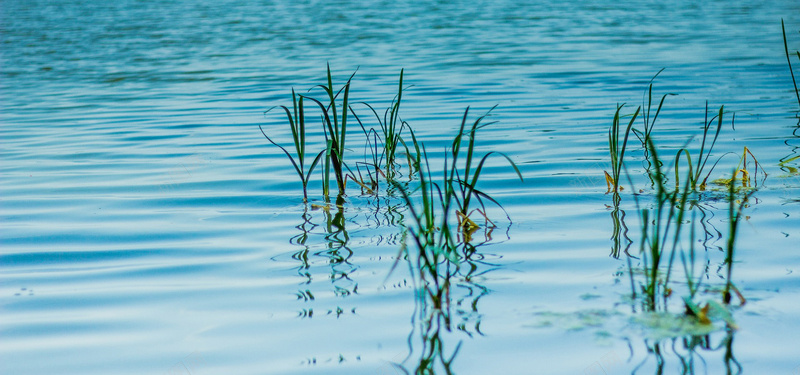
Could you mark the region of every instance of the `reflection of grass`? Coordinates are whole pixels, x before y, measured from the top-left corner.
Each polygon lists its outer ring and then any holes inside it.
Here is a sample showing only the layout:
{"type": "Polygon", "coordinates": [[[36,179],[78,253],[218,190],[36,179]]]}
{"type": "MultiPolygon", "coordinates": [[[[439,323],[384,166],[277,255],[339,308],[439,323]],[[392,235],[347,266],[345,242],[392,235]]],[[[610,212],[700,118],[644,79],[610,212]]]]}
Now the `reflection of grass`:
{"type": "Polygon", "coordinates": [[[666,182],[661,167],[656,148],[651,138],[647,138],[647,144],[655,169],[651,173],[651,178],[655,185],[654,208],[642,210],[642,226],[641,251],[645,278],[642,290],[647,302],[646,306],[647,310],[655,311],[657,307],[657,297],[662,296],[666,299],[670,292],[668,284],[675,253],[679,242],[683,224],[689,190],[687,182],[682,191],[680,189],[670,190],[666,187],[666,182]],[[669,246],[669,257],[664,280],[662,285],[659,275],[662,262],[667,261],[665,254],[669,246]],[[671,246],[667,245],[671,242],[671,246]]]}
{"type": "MultiPolygon", "coordinates": [[[[698,206],[689,202],[701,198],[691,185],[696,180],[692,175],[692,171],[688,171],[682,186],[671,189],[667,186],[666,179],[661,167],[663,163],[659,160],[659,153],[652,139],[648,137],[647,144],[653,167],[649,176],[654,185],[653,201],[649,208],[640,209],[641,217],[641,227],[640,250],[642,269],[641,276],[633,271],[629,261],[629,270],[631,277],[633,297],[636,301],[637,295],[641,291],[644,311],[666,311],[668,300],[674,291],[670,283],[676,254],[679,252],[689,294],[686,298],[687,313],[702,321],[706,311],[692,304],[701,283],[707,276],[708,269],[699,275],[695,273],[695,235],[696,215],[693,209],[698,206]],[[685,245],[685,228],[688,224],[689,229],[688,255],[685,245]],[[638,288],[632,285],[641,277],[638,288]],[[692,209],[691,221],[686,214],[692,209]]],[[[742,210],[748,198],[756,190],[748,188],[743,193],[730,182],[727,197],[729,203],[728,216],[729,228],[723,264],[727,271],[722,299],[725,304],[730,304],[732,292],[738,296],[740,303],[744,303],[744,298],[735,287],[732,281],[735,241],[742,210]],[[738,198],[740,203],[735,205],[738,198]]],[[[707,235],[705,223],[701,221],[704,231],[707,235]]],[[[740,173],[738,167],[733,174],[740,173]]],[[[706,308],[711,305],[708,301],[706,308]]]]}
{"type": "MultiPolygon", "coordinates": [[[[481,123],[485,115],[474,121],[469,131],[465,131],[468,114],[468,108],[464,114],[459,131],[452,144],[453,149],[445,153],[441,180],[434,180],[425,146],[412,137],[418,150],[415,163],[419,165],[418,186],[412,188],[393,180],[392,184],[400,193],[410,212],[411,221],[407,226],[407,232],[414,245],[410,248],[403,245],[392,269],[403,259],[407,259],[415,282],[416,298],[423,341],[422,356],[415,370],[418,374],[434,373],[437,368],[450,374],[450,365],[459,350],[458,344],[451,355],[445,355],[441,333],[443,328],[450,332],[453,325],[451,306],[453,287],[456,283],[470,291],[471,311],[459,314],[477,314],[477,303],[479,298],[487,293],[487,289],[474,283],[474,278],[479,276],[477,246],[469,242],[476,226],[469,218],[469,200],[475,198],[483,207],[482,198],[497,203],[493,198],[475,188],[485,162],[492,152],[482,157],[473,171],[476,130],[482,127],[481,123]],[[451,222],[454,215],[458,215],[459,230],[454,231],[451,222]],[[468,136],[465,155],[461,153],[462,140],[468,136]],[[459,168],[460,157],[464,157],[464,168],[459,168]],[[461,236],[454,235],[460,230],[461,236]]],[[[462,320],[455,328],[471,336],[471,332],[462,320]]],[[[519,169],[506,155],[500,154],[508,160],[519,176],[519,169]]],[[[480,334],[479,321],[473,331],[480,334]]]]}
{"type": "Polygon", "coordinates": [[[725,288],[723,294],[723,301],[727,304],[731,302],[731,290],[735,291],[743,304],[744,299],[732,283],[732,275],[734,256],[735,243],[739,222],[741,218],[742,211],[745,206],[750,195],[754,194],[754,190],[747,191],[741,199],[739,204],[736,204],[736,190],[733,184],[729,184],[729,210],[728,220],[729,222],[729,228],[725,251],[726,279],[725,288]]]}

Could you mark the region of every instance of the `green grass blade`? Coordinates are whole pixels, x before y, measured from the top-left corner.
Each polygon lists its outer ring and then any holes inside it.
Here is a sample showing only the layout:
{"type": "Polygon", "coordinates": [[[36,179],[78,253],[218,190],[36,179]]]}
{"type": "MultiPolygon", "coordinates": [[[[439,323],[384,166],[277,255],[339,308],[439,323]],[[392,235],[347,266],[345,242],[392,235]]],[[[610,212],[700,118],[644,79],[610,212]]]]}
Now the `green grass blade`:
{"type": "MultiPolygon", "coordinates": [[[[783,19],[781,19],[781,23],[785,52],[791,76],[793,83],[799,107],[800,105],[800,91],[798,91],[798,88],[793,71],[792,65],[790,59],[790,55],[788,49],[788,44],[786,36],[785,28],[783,19]]],[[[798,60],[800,58],[800,51],[797,51],[798,60]]]]}
{"type": "Polygon", "coordinates": [[[263,130],[263,128],[259,124],[259,128],[264,136],[269,142],[278,147],[285,153],[291,162],[299,176],[300,176],[301,180],[303,180],[303,173],[300,168],[291,155],[285,148],[275,142],[269,137],[267,136],[263,130]]]}

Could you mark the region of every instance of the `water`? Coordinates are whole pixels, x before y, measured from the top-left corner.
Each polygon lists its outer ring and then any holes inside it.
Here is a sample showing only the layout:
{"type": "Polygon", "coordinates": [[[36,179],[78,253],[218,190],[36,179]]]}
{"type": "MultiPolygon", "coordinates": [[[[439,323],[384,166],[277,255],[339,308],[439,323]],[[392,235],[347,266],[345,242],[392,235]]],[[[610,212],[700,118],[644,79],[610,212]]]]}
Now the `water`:
{"type": "MultiPolygon", "coordinates": [[[[630,290],[625,259],[609,257],[613,224],[603,174],[608,168],[606,132],[618,102],[633,112],[653,74],[666,67],[654,82],[657,96],[670,92],[654,134],[662,147],[678,147],[700,131],[705,103],[736,112],[736,130],[725,127],[713,155],[751,149],[769,174],[741,223],[734,279],[749,302],[737,312],[732,352],[745,373],[794,374],[800,366],[798,308],[800,176],[779,162],[798,155],[797,110],[783,52],[779,18],[785,17],[792,51],[800,48],[800,5],[794,1],[735,4],[720,1],[636,4],[626,8],[615,2],[427,2],[35,1],[3,1],[0,95],[2,102],[0,300],[0,369],[6,374],[184,374],[337,373],[390,374],[413,370],[423,350],[408,267],[403,263],[387,278],[399,249],[401,218],[409,214],[395,199],[374,198],[351,191],[344,212],[346,236],[329,225],[335,213],[303,207],[299,183],[284,155],[260,136],[257,125],[263,124],[285,145],[291,138],[279,114],[264,119],[263,110],[288,102],[292,86],[301,92],[323,81],[327,61],[340,83],[356,69],[352,98],[384,108],[394,95],[400,68],[405,68],[406,93],[401,113],[434,154],[449,142],[467,105],[476,117],[496,104],[494,124],[481,132],[481,150],[503,150],[519,165],[526,180],[520,183],[500,159],[490,164],[481,186],[504,204],[514,222],[495,212],[499,227],[481,249],[480,278],[458,284],[453,290],[454,329],[441,333],[448,356],[462,342],[452,368],[458,373],[610,374],[655,372],[655,359],[643,334],[630,325],[624,297],[630,290]],[[602,324],[575,323],[582,313],[594,309],[602,324]],[[541,328],[545,314],[565,314],[564,322],[541,328]]],[[[696,372],[724,372],[724,332],[710,336],[712,350],[698,350],[696,372]]],[[[715,216],[707,222],[726,234],[726,202],[709,199],[704,207],[715,216]]],[[[721,251],[711,248],[709,284],[720,283],[721,251]]],[[[632,238],[638,234],[638,221],[630,197],[622,197],[632,238]]],[[[664,353],[667,374],[680,371],[678,354],[664,353]]],[[[712,177],[723,177],[737,162],[730,155],[712,177]]],[[[352,133],[351,161],[362,158],[357,132],[352,133]]],[[[310,186],[312,201],[321,204],[318,179],[310,186]]],[[[321,135],[317,131],[308,148],[319,148],[321,135]]],[[[642,170],[634,160],[631,173],[641,176],[642,170]]]]}

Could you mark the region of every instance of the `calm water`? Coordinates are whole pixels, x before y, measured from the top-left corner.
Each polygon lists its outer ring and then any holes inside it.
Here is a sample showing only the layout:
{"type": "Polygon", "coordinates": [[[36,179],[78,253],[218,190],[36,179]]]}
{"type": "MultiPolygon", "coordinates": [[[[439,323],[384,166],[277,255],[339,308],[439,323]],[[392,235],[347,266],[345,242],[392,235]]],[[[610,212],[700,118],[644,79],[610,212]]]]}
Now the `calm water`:
{"type": "MultiPolygon", "coordinates": [[[[498,104],[492,119],[500,122],[483,130],[480,150],[503,150],[519,165],[526,180],[521,184],[499,160],[488,168],[482,186],[504,204],[514,223],[495,212],[499,228],[481,238],[478,278],[458,282],[452,294],[453,331],[441,333],[448,354],[461,342],[452,370],[466,374],[612,374],[657,372],[647,335],[629,324],[630,306],[623,303],[630,290],[625,259],[611,257],[613,221],[602,170],[608,169],[606,132],[618,102],[637,106],[652,75],[666,67],[655,83],[656,95],[670,93],[654,134],[664,148],[678,147],[700,131],[705,103],[736,112],[736,129],[725,126],[713,157],[750,148],[769,174],[741,222],[734,280],[749,302],[733,314],[740,328],[734,335],[731,352],[746,374],[797,374],[800,369],[800,244],[799,161],[777,164],[800,154],[795,101],[783,51],[779,18],[785,17],[792,50],[800,49],[800,4],[796,1],[743,2],[717,1],[620,4],[612,1],[570,2],[310,1],[34,1],[2,0],[0,199],[0,371],[4,374],[354,374],[391,374],[412,371],[424,351],[409,271],[404,264],[387,279],[400,245],[404,209],[397,199],[365,196],[352,189],[345,205],[343,229],[330,225],[334,213],[305,207],[291,164],[257,130],[261,123],[284,144],[291,138],[279,115],[263,118],[265,108],[290,102],[291,87],[301,91],[323,82],[327,61],[341,82],[358,67],[351,96],[383,108],[391,101],[401,67],[411,88],[405,93],[402,115],[436,155],[452,136],[467,105],[477,115],[498,104]],[[542,328],[542,317],[555,314],[561,322],[542,328]],[[593,310],[591,325],[580,318],[593,310]]],[[[726,371],[724,333],[717,332],[693,360],[696,373],[726,371]]],[[[726,203],[711,195],[703,203],[711,230],[726,233],[726,203]]],[[[708,284],[720,283],[723,240],[711,236],[708,284]]],[[[679,344],[664,355],[665,373],[681,372],[679,344]]],[[[632,239],[638,234],[638,218],[629,195],[622,194],[632,239]]],[[[728,155],[711,178],[723,177],[738,161],[728,155]]],[[[631,174],[641,176],[641,152],[632,151],[631,174]]],[[[364,157],[355,130],[349,159],[364,157]]],[[[321,201],[318,181],[311,186],[312,201],[321,201]]],[[[321,147],[317,131],[309,147],[321,147]]]]}

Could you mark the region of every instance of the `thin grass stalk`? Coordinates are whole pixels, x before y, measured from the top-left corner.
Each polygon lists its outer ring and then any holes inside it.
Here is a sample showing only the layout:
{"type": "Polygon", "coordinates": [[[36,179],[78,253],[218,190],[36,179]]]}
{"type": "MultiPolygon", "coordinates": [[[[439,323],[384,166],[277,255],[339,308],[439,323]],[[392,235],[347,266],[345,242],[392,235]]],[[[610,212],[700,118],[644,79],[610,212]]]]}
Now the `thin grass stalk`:
{"type": "Polygon", "coordinates": [[[495,123],[480,124],[491,112],[496,106],[475,120],[467,133],[468,138],[463,175],[459,172],[458,159],[460,153],[466,126],[466,121],[469,110],[469,106],[465,111],[458,133],[454,139],[452,146],[452,161],[449,168],[449,175],[447,179],[447,192],[452,194],[458,206],[457,212],[465,228],[476,227],[468,218],[470,213],[470,204],[473,197],[477,198],[482,206],[481,198],[485,198],[503,209],[501,205],[487,194],[476,189],[484,164],[489,157],[496,154],[506,159],[522,182],[523,178],[519,169],[513,161],[505,154],[493,151],[484,155],[478,163],[473,172],[472,168],[478,129],[495,123]]]}
{"type": "MultiPolygon", "coordinates": [[[[327,70],[327,86],[323,85],[314,86],[322,89],[327,95],[330,102],[327,106],[320,101],[310,97],[304,97],[312,101],[322,110],[323,129],[325,133],[326,141],[330,141],[326,155],[330,161],[331,170],[333,170],[338,189],[338,195],[344,195],[346,180],[344,155],[346,135],[347,115],[349,104],[349,93],[351,81],[355,74],[351,75],[344,86],[338,92],[334,93],[332,74],[328,63],[327,70]],[[336,100],[343,91],[343,107],[340,121],[336,105],[336,100]]],[[[329,177],[329,170],[325,177],[329,177]]]]}
{"type": "Polygon", "coordinates": [[[646,141],[655,165],[655,172],[651,172],[651,178],[654,182],[656,189],[656,205],[651,225],[649,210],[645,210],[643,214],[643,245],[642,249],[646,287],[644,292],[646,296],[648,309],[652,311],[656,310],[656,298],[658,287],[658,275],[663,251],[662,247],[666,240],[666,236],[669,230],[670,218],[674,209],[674,198],[666,191],[656,148],[650,137],[646,141]],[[666,224],[664,224],[664,206],[668,201],[671,202],[669,212],[666,217],[666,224]]]}
{"type": "MultiPolygon", "coordinates": [[[[783,17],[781,21],[782,32],[784,45],[785,53],[791,76],[794,87],[795,92],[797,99],[799,107],[800,105],[800,91],[798,91],[798,88],[793,71],[792,65],[790,59],[790,55],[788,49],[788,44],[786,36],[785,27],[783,17]]],[[[797,51],[798,60],[800,58],[800,51],[797,51]]]]}
{"type": "Polygon", "coordinates": [[[387,124],[384,130],[384,134],[386,173],[387,178],[393,178],[394,176],[395,156],[399,138],[402,131],[403,123],[401,120],[400,125],[400,130],[397,132],[397,125],[399,118],[399,110],[402,99],[404,69],[401,69],[398,86],[398,93],[395,100],[392,103],[388,121],[383,122],[387,124]]]}
{"type": "Polygon", "coordinates": [[[619,182],[623,161],[628,139],[632,126],[640,112],[641,107],[638,107],[626,128],[621,147],[619,142],[620,134],[620,112],[625,104],[618,105],[612,122],[612,126],[609,130],[609,150],[611,158],[611,168],[612,172],[610,184],[613,188],[613,192],[619,192],[621,189],[619,182]]]}
{"type": "Polygon", "coordinates": [[[702,275],[698,277],[696,283],[695,280],[694,272],[696,261],[695,245],[696,233],[694,222],[696,222],[696,213],[693,209],[692,214],[692,225],[690,226],[689,259],[687,262],[684,252],[681,252],[681,261],[684,269],[684,273],[690,293],[690,299],[694,299],[699,287],[702,283],[702,275]]]}
{"type": "MultiPolygon", "coordinates": [[[[280,106],[284,111],[287,117],[291,132],[297,160],[283,147],[278,144],[271,139],[259,124],[259,128],[265,138],[272,144],[280,148],[289,159],[294,167],[296,172],[301,180],[303,191],[303,201],[308,202],[307,187],[311,174],[317,165],[324,152],[319,152],[306,173],[305,168],[305,148],[306,144],[305,137],[305,121],[303,101],[302,97],[298,100],[293,88],[292,93],[293,108],[291,111],[285,106],[280,106]]],[[[273,107],[266,111],[265,114],[269,112],[273,109],[278,107],[273,107]]]]}
{"type": "MultiPolygon", "coordinates": [[[[722,126],[724,110],[724,105],[721,106],[717,115],[708,120],[705,121],[703,137],[701,144],[700,152],[698,156],[694,179],[695,182],[692,187],[693,189],[697,188],[696,183],[700,178],[710,156],[712,150],[719,136],[722,126]],[[708,149],[708,152],[704,154],[705,147],[708,134],[711,124],[716,119],[717,121],[717,127],[712,141],[708,149]]],[[[705,182],[708,178],[707,176],[701,185],[701,191],[705,186],[705,182]]],[[[708,116],[708,103],[706,100],[706,120],[708,116]]]]}
{"type": "MultiPolygon", "coordinates": [[[[651,121],[651,111],[653,102],[652,98],[653,86],[653,81],[666,69],[662,67],[651,79],[648,86],[646,109],[643,113],[643,137],[639,137],[640,142],[641,141],[647,155],[647,150],[646,141],[650,136],[667,96],[677,96],[673,93],[668,93],[663,95],[659,103],[655,113],[651,121]]],[[[634,128],[634,133],[638,136],[638,132],[634,128]]]]}

